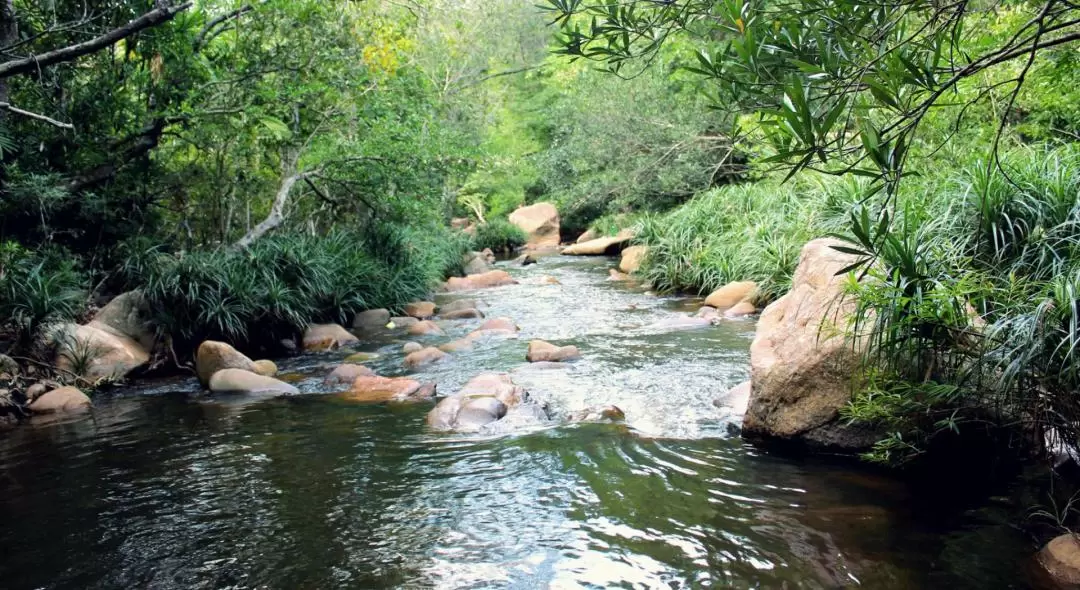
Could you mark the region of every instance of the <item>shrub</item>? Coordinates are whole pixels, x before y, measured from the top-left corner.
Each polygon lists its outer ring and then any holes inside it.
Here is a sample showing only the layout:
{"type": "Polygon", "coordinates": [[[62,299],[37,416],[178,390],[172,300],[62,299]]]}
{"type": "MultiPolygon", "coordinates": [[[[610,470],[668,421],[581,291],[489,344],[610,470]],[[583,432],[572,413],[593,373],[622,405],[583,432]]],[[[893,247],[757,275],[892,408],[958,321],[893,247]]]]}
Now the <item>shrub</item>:
{"type": "Polygon", "coordinates": [[[492,219],[476,227],[476,233],[473,239],[473,248],[477,250],[488,248],[496,252],[510,252],[526,243],[527,237],[523,230],[507,221],[502,219],[492,219]]]}
{"type": "Polygon", "coordinates": [[[5,330],[11,331],[15,339],[15,347],[27,348],[35,341],[41,330],[50,323],[73,320],[85,310],[87,299],[85,286],[86,278],[78,269],[75,260],[62,251],[46,249],[31,252],[12,242],[0,243],[0,317],[5,323],[5,330]]]}

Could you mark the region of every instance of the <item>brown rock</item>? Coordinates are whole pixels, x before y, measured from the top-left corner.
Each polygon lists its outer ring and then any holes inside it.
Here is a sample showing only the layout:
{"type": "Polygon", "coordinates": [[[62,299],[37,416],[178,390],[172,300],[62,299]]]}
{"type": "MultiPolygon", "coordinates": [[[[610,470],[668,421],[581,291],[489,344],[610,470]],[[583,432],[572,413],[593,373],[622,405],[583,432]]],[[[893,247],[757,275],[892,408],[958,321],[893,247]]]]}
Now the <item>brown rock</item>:
{"type": "Polygon", "coordinates": [[[404,362],[407,367],[413,369],[429,364],[442,361],[450,357],[447,354],[437,348],[432,347],[428,347],[409,354],[405,357],[404,362]]]}
{"type": "Polygon", "coordinates": [[[48,337],[55,345],[57,350],[56,365],[62,370],[75,373],[92,380],[101,379],[117,379],[122,378],[135,369],[149,362],[149,352],[135,340],[105,329],[99,324],[80,325],[70,323],[57,326],[48,337]]]}
{"type": "Polygon", "coordinates": [[[609,269],[609,274],[608,281],[626,281],[630,279],[630,276],[615,269],[609,269]]]}
{"type": "Polygon", "coordinates": [[[204,386],[208,384],[213,374],[220,370],[234,368],[252,372],[256,371],[254,361],[239,352],[231,346],[223,342],[207,340],[203,342],[198,349],[196,356],[196,371],[200,381],[204,386]]]}
{"type": "Polygon", "coordinates": [[[360,376],[355,379],[349,392],[340,395],[347,401],[367,403],[406,402],[420,401],[432,398],[435,392],[434,384],[422,384],[415,380],[403,377],[391,378],[376,376],[360,376]]]}
{"type": "Polygon", "coordinates": [[[254,361],[254,367],[253,372],[259,375],[270,377],[276,376],[278,369],[275,363],[269,360],[263,360],[254,361]]]}
{"type": "Polygon", "coordinates": [[[516,332],[520,329],[518,327],[511,319],[504,317],[493,318],[488,319],[477,328],[477,331],[496,330],[502,330],[516,332]]]}
{"type": "Polygon", "coordinates": [[[624,273],[631,274],[637,272],[640,268],[641,264],[644,259],[647,252],[647,247],[639,245],[625,248],[622,252],[619,266],[619,270],[624,273]]]}
{"type": "Polygon", "coordinates": [[[619,254],[629,241],[634,237],[633,232],[625,229],[616,236],[599,238],[584,242],[574,244],[564,249],[561,253],[565,255],[607,255],[611,256],[619,254]]]}
{"type": "Polygon", "coordinates": [[[404,309],[404,313],[408,316],[422,320],[426,320],[434,317],[436,307],[435,303],[427,301],[422,301],[418,302],[413,302],[405,305],[404,309]]]}
{"type": "Polygon", "coordinates": [[[474,299],[458,299],[439,306],[438,312],[442,314],[453,312],[480,308],[479,302],[474,299]]]}
{"type": "Polygon", "coordinates": [[[1061,583],[1072,585],[1080,585],[1080,542],[1075,534],[1069,533],[1056,537],[1040,550],[1037,556],[1038,561],[1055,580],[1061,583]]]}
{"type": "Polygon", "coordinates": [[[751,381],[744,381],[713,400],[713,405],[719,408],[725,408],[735,415],[744,415],[746,412],[751,392],[751,381]]]}
{"type": "Polygon", "coordinates": [[[358,364],[345,363],[337,367],[328,375],[324,379],[323,383],[328,386],[345,384],[350,385],[360,377],[374,376],[375,372],[369,368],[358,364]]]}
{"type": "Polygon", "coordinates": [[[485,254],[481,252],[477,252],[473,251],[465,254],[463,257],[463,269],[466,274],[480,274],[491,270],[490,264],[486,258],[485,254]]]}
{"type": "Polygon", "coordinates": [[[87,325],[100,329],[118,336],[130,339],[136,342],[146,351],[154,350],[157,340],[156,331],[150,319],[150,312],[148,304],[140,291],[129,291],[114,298],[104,307],[99,310],[87,325]]]}
{"type": "Polygon", "coordinates": [[[359,342],[358,338],[337,324],[313,324],[308,327],[303,336],[303,348],[307,351],[314,351],[331,350],[359,342]]]}
{"type": "Polygon", "coordinates": [[[578,244],[594,240],[601,237],[598,233],[591,229],[588,229],[580,235],[574,242],[578,244]]]}
{"type": "Polygon", "coordinates": [[[27,400],[31,402],[38,398],[49,390],[49,386],[42,382],[38,382],[28,387],[25,393],[27,400]]]}
{"type": "Polygon", "coordinates": [[[299,390],[294,386],[274,378],[260,375],[250,371],[232,368],[228,368],[214,372],[210,379],[209,386],[210,391],[218,393],[228,392],[233,393],[274,393],[290,395],[298,394],[299,390]]]}
{"type": "Polygon", "coordinates": [[[725,310],[732,307],[751,296],[756,289],[756,283],[752,281],[730,282],[711,293],[705,300],[705,305],[713,307],[719,310],[725,310]]]}
{"type": "Polygon", "coordinates": [[[747,316],[756,313],[757,311],[756,307],[748,300],[743,300],[738,303],[724,312],[724,317],[729,318],[738,318],[747,316]]]}
{"type": "Polygon", "coordinates": [[[855,262],[854,256],[833,250],[830,246],[841,242],[820,238],[804,245],[793,279],[791,291],[768,306],[759,319],[755,338],[751,346],[751,395],[742,426],[745,435],[770,437],[801,442],[813,446],[844,450],[864,450],[879,437],[867,429],[847,425],[839,419],[839,411],[851,398],[863,342],[852,343],[841,334],[856,306],[853,299],[843,297],[843,287],[847,277],[835,273],[855,262]]]}
{"type": "Polygon", "coordinates": [[[457,339],[438,346],[438,349],[447,353],[452,353],[470,349],[474,346],[474,339],[466,338],[457,339]]]}
{"type": "Polygon", "coordinates": [[[478,397],[487,396],[494,397],[510,407],[516,406],[524,400],[526,393],[524,388],[515,384],[510,376],[505,373],[486,373],[478,375],[465,384],[455,395],[471,397],[478,397]]]}
{"type": "Polygon", "coordinates": [[[476,309],[463,309],[461,310],[453,311],[442,313],[440,317],[446,320],[480,319],[485,318],[484,313],[476,309]]]}
{"type": "Polygon", "coordinates": [[[61,387],[42,394],[29,404],[28,409],[35,414],[81,411],[90,407],[91,402],[88,396],[78,389],[73,387],[61,387]]]}
{"type": "Polygon", "coordinates": [[[591,407],[571,413],[566,416],[567,421],[575,423],[584,422],[620,422],[625,420],[625,414],[621,409],[613,405],[604,405],[591,407]]]}
{"type": "Polygon", "coordinates": [[[385,330],[386,325],[390,322],[391,314],[388,309],[380,309],[362,311],[356,315],[353,322],[353,328],[363,333],[376,333],[385,330]]]}
{"type": "Polygon", "coordinates": [[[394,329],[406,330],[411,327],[417,325],[421,320],[411,317],[403,316],[401,317],[395,317],[391,318],[387,325],[392,325],[394,329]]]}
{"type": "Polygon", "coordinates": [[[415,336],[430,335],[442,335],[443,333],[442,329],[436,324],[429,320],[422,320],[408,327],[406,331],[407,334],[415,336]]]}
{"type": "Polygon", "coordinates": [[[541,340],[533,340],[529,343],[526,358],[529,362],[562,362],[579,359],[581,356],[579,349],[575,346],[557,346],[541,340]]]}
{"type": "Polygon", "coordinates": [[[695,317],[710,319],[711,320],[720,316],[719,311],[715,308],[708,306],[704,306],[699,309],[695,315],[695,317]]]}
{"type": "Polygon", "coordinates": [[[526,395],[524,389],[514,384],[508,375],[492,373],[479,375],[471,380],[458,392],[442,400],[428,413],[427,422],[433,430],[444,431],[475,432],[487,425],[497,421],[507,415],[509,409],[521,404],[526,395]]]}
{"type": "Polygon", "coordinates": [[[410,341],[405,343],[402,348],[402,351],[407,354],[421,350],[424,347],[419,343],[410,341]]]}
{"type": "Polygon", "coordinates": [[[472,274],[463,278],[459,277],[452,277],[448,279],[445,285],[445,290],[450,292],[489,288],[513,284],[517,283],[506,271],[500,270],[494,270],[479,274],[472,274]]]}
{"type": "Polygon", "coordinates": [[[557,208],[552,203],[543,202],[519,208],[508,217],[509,222],[521,228],[527,234],[527,245],[531,248],[551,248],[559,246],[560,236],[560,220],[557,208]]]}

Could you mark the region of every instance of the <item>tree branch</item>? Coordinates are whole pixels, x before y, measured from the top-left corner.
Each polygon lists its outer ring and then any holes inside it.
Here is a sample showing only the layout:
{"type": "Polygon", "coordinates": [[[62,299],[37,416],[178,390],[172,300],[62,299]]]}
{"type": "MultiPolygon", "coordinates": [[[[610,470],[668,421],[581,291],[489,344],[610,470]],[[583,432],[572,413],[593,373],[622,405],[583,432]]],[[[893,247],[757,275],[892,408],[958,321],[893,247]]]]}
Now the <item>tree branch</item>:
{"type": "Polygon", "coordinates": [[[51,118],[47,116],[35,113],[18,108],[6,102],[0,102],[0,109],[4,109],[12,113],[48,123],[54,126],[65,129],[73,130],[74,126],[69,123],[65,123],[51,118]]]}
{"type": "Polygon", "coordinates": [[[200,51],[204,46],[226,29],[224,27],[215,31],[214,29],[227,21],[237,19],[245,14],[255,9],[251,4],[246,4],[235,10],[221,15],[209,20],[196,37],[194,43],[194,47],[196,52],[200,51]]]}
{"type": "Polygon", "coordinates": [[[0,63],[0,79],[34,71],[38,69],[73,60],[100,50],[141,31],[170,21],[179,13],[192,6],[193,2],[189,1],[175,6],[164,6],[154,9],[122,26],[87,41],[26,58],[0,63]]]}

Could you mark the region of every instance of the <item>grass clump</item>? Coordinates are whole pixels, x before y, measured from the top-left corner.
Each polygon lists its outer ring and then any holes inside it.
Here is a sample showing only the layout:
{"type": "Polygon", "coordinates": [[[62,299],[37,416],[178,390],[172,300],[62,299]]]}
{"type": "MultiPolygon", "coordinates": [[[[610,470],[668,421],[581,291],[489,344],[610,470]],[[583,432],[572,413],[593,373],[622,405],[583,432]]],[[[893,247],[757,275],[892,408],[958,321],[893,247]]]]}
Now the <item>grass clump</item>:
{"type": "Polygon", "coordinates": [[[527,236],[522,229],[503,219],[492,219],[475,227],[477,232],[473,238],[473,247],[476,251],[488,248],[495,252],[509,253],[526,244],[527,236]]]}
{"type": "Polygon", "coordinates": [[[15,349],[25,350],[32,346],[45,327],[53,323],[73,320],[85,311],[87,302],[86,277],[79,269],[75,259],[58,250],[45,249],[30,251],[13,242],[5,242],[0,245],[0,318],[6,336],[10,337],[15,349]]]}

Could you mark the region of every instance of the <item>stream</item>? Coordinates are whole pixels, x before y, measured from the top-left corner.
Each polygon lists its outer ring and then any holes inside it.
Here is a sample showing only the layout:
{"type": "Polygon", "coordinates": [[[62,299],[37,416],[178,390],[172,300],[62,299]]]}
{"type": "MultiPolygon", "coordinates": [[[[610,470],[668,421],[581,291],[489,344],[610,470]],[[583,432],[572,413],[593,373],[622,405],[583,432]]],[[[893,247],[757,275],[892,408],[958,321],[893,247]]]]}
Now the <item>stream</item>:
{"type": "MultiPolygon", "coordinates": [[[[463,294],[486,302],[487,317],[510,317],[522,327],[519,340],[493,340],[414,373],[448,395],[481,371],[508,371],[555,415],[599,404],[614,404],[626,413],[626,423],[557,425],[495,437],[430,433],[423,422],[430,405],[360,405],[326,394],[320,380],[351,351],[304,355],[278,364],[306,395],[266,399],[203,396],[194,377],[145,382],[97,397],[93,414],[9,430],[0,435],[0,587],[11,589],[158,588],[838,588],[1025,588],[1031,545],[1009,520],[1015,509],[992,497],[951,503],[883,474],[830,458],[804,458],[766,452],[732,434],[738,419],[712,406],[712,398],[747,378],[754,320],[731,320],[707,329],[674,332],[649,327],[660,320],[698,309],[699,300],[651,295],[642,288],[606,280],[610,259],[555,257],[525,268],[501,262],[522,284],[463,294]],[[583,359],[565,368],[528,366],[523,357],[531,338],[580,346],[583,359]]],[[[368,365],[384,376],[403,374],[401,338],[388,338],[360,346],[381,356],[368,365]]],[[[416,339],[434,345],[469,332],[479,321],[447,322],[447,336],[416,339]]]]}

